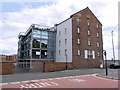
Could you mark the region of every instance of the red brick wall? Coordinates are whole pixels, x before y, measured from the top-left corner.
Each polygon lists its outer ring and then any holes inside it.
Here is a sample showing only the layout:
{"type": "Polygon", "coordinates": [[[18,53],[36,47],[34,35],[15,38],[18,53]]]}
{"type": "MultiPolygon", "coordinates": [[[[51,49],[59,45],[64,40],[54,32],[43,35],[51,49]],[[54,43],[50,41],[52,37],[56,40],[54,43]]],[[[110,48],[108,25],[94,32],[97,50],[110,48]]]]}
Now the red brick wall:
{"type": "MultiPolygon", "coordinates": [[[[64,62],[45,62],[44,67],[44,72],[52,71],[65,70],[66,70],[66,63],[64,62]]],[[[67,63],[68,69],[72,69],[72,63],[67,63]]]]}
{"type": "Polygon", "coordinates": [[[0,62],[0,75],[2,75],[13,74],[14,70],[13,66],[13,62],[0,62]]]}
{"type": "Polygon", "coordinates": [[[76,68],[88,68],[99,67],[100,65],[100,60],[103,60],[103,56],[102,52],[103,48],[102,33],[102,26],[101,24],[94,15],[94,14],[87,8],[83,10],[78,13],[74,14],[72,17],[72,46],[73,44],[72,49],[73,53],[72,54],[73,62],[73,66],[76,68]],[[85,59],[84,56],[84,50],[94,50],[96,54],[95,59],[85,59]],[[78,26],[76,20],[78,18],[80,18],[80,26],[79,24],[80,30],[80,34],[77,33],[77,28],[78,26]],[[87,15],[91,16],[90,17],[90,26],[87,25],[87,15]],[[90,38],[91,42],[91,46],[88,46],[88,38],[90,38]],[[79,57],[77,54],[77,50],[80,49],[80,51],[81,55],[79,57]],[[77,44],[77,39],[80,38],[80,45],[77,44]],[[100,46],[98,49],[96,42],[97,44],[97,40],[100,44],[100,46]],[[88,29],[90,29],[90,34],[92,35],[88,36],[88,29]],[[99,50],[100,55],[98,58],[97,53],[99,50]],[[97,32],[99,32],[99,38],[97,38],[97,32]],[[97,30],[96,26],[98,23],[99,27],[97,30]]]}

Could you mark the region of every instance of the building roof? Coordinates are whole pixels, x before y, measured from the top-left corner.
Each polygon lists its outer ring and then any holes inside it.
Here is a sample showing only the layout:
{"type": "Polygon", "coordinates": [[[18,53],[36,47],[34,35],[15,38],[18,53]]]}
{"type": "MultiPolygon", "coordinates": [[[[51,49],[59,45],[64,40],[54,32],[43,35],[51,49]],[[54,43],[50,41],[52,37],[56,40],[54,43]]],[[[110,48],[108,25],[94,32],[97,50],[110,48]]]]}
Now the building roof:
{"type": "Polygon", "coordinates": [[[57,26],[64,22],[73,17],[73,15],[75,15],[87,9],[89,10],[98,21],[102,26],[102,24],[101,23],[93,13],[89,8],[90,7],[86,7],[86,8],[77,12],[73,14],[68,18],[58,24],[55,24],[55,26],[57,26]]]}
{"type": "Polygon", "coordinates": [[[72,19],[73,15],[75,15],[87,9],[88,10],[89,10],[98,21],[101,25],[102,25],[100,21],[98,19],[89,8],[90,7],[86,7],[86,8],[75,13],[70,16],[72,19]]]}

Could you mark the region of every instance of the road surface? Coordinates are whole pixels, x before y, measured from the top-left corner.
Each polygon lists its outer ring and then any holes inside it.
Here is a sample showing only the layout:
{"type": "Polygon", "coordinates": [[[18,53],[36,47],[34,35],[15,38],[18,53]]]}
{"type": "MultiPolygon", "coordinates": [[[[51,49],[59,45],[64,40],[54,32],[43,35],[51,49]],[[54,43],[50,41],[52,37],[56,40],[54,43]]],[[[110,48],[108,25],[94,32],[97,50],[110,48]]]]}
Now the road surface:
{"type": "Polygon", "coordinates": [[[15,82],[1,83],[0,86],[2,86],[2,88],[22,88],[20,89],[25,88],[118,88],[118,80],[109,79],[96,76],[95,74],[91,74],[87,75],[83,75],[75,76],[71,76],[56,78],[51,78],[45,79],[33,80],[21,81],[15,82]]]}

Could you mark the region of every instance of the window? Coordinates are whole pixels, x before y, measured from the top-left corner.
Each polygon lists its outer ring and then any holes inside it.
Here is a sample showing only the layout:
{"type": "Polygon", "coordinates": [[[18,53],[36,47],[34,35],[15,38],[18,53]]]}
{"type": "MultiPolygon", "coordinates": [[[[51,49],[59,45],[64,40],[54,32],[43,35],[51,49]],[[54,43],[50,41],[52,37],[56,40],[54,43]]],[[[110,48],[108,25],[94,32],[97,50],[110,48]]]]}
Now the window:
{"type": "Polygon", "coordinates": [[[47,45],[47,40],[42,40],[41,43],[41,48],[43,48],[47,49],[48,43],[47,45]]]}
{"type": "Polygon", "coordinates": [[[91,58],[95,59],[95,51],[92,51],[92,55],[93,57],[91,58]]]}
{"type": "Polygon", "coordinates": [[[90,20],[88,20],[87,23],[88,26],[90,26],[90,20]]]}
{"type": "Polygon", "coordinates": [[[40,50],[32,50],[32,58],[37,59],[41,58],[40,57],[40,50]]]}
{"type": "Polygon", "coordinates": [[[78,26],[77,31],[77,33],[80,33],[80,28],[78,26]]]}
{"type": "Polygon", "coordinates": [[[59,56],[60,54],[60,49],[59,51],[59,56]]]}
{"type": "Polygon", "coordinates": [[[78,50],[77,53],[77,55],[80,55],[80,50],[78,50]]]}
{"type": "Polygon", "coordinates": [[[88,56],[88,51],[86,49],[84,53],[86,60],[88,57],[87,54],[88,56]]]}
{"type": "Polygon", "coordinates": [[[97,47],[99,47],[100,46],[98,41],[97,43],[97,47]]]}
{"type": "Polygon", "coordinates": [[[84,54],[86,59],[95,59],[95,51],[93,51],[85,50],[84,54]]]}
{"type": "Polygon", "coordinates": [[[90,30],[88,30],[88,35],[90,35],[90,30]]]}
{"type": "Polygon", "coordinates": [[[65,34],[67,34],[67,29],[65,27],[65,34]]]}
{"type": "Polygon", "coordinates": [[[43,59],[47,58],[47,50],[41,50],[41,58],[43,59]]]}
{"type": "Polygon", "coordinates": [[[89,38],[88,39],[88,46],[92,45],[91,44],[91,42],[89,38]]]}
{"type": "Polygon", "coordinates": [[[97,37],[99,37],[99,33],[97,33],[97,37]]]}
{"type": "Polygon", "coordinates": [[[90,15],[87,15],[87,19],[90,19],[90,15]]]}
{"type": "Polygon", "coordinates": [[[67,44],[67,39],[65,39],[65,44],[67,44]]]}
{"type": "Polygon", "coordinates": [[[97,30],[99,27],[98,23],[96,26],[97,30]]]}
{"type": "Polygon", "coordinates": [[[59,47],[61,45],[61,41],[59,39],[59,47]]]}
{"type": "Polygon", "coordinates": [[[67,55],[67,49],[65,49],[65,55],[67,55]]]}
{"type": "Polygon", "coordinates": [[[77,20],[77,25],[80,25],[80,19],[78,17],[77,19],[76,22],[77,20]]]}
{"type": "Polygon", "coordinates": [[[100,56],[99,52],[98,51],[98,56],[100,56]]]}
{"type": "Polygon", "coordinates": [[[40,31],[38,30],[33,30],[33,37],[36,38],[40,38],[40,31]]]}
{"type": "Polygon", "coordinates": [[[80,39],[76,40],[78,41],[78,44],[80,44],[80,39]]]}
{"type": "Polygon", "coordinates": [[[32,44],[33,48],[40,48],[40,40],[34,39],[33,40],[32,44]]]}
{"type": "Polygon", "coordinates": [[[59,35],[60,37],[61,33],[59,30],[59,35]]]}

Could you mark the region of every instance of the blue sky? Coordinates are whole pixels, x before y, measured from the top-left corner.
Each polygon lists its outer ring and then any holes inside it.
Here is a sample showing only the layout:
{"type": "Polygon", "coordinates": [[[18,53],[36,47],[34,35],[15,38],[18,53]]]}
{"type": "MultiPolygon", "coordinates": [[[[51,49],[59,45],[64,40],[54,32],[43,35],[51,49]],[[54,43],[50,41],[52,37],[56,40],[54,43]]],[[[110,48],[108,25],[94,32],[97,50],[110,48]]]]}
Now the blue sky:
{"type": "Polygon", "coordinates": [[[54,26],[54,24],[58,23],[68,18],[74,13],[79,11],[87,7],[88,6],[103,25],[103,41],[104,49],[108,52],[107,55],[108,59],[111,59],[113,55],[112,54],[112,50],[111,31],[114,31],[114,39],[115,49],[116,59],[118,59],[118,0],[28,0],[16,0],[2,0],[2,11],[0,12],[2,15],[2,17],[0,17],[0,26],[2,26],[0,31],[1,36],[0,41],[0,54],[16,54],[17,52],[17,47],[18,37],[17,37],[20,32],[25,32],[32,23],[40,24],[50,26],[54,26]]]}

